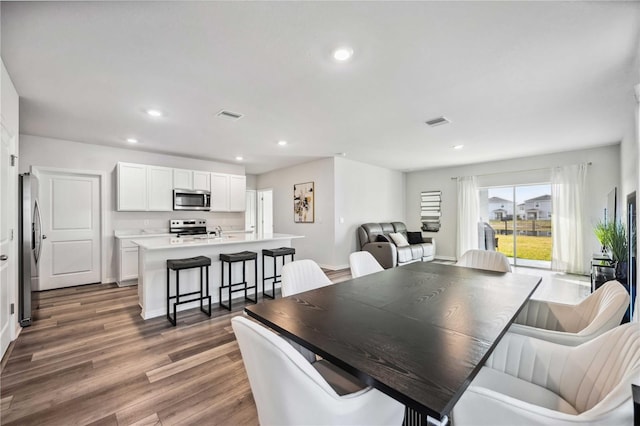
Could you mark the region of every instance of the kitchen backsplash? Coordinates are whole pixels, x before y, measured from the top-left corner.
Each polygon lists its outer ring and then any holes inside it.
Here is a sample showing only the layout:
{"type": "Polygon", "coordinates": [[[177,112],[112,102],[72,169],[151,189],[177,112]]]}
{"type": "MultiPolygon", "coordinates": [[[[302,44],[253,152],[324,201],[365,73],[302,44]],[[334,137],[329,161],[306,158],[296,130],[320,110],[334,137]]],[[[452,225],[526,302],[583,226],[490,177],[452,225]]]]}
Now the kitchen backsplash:
{"type": "Polygon", "coordinates": [[[221,212],[214,212],[190,211],[182,212],[178,211],[170,212],[123,212],[111,211],[112,221],[114,231],[129,230],[141,230],[168,231],[170,219],[206,219],[208,228],[214,228],[219,225],[225,230],[245,230],[245,216],[244,212],[231,213],[221,212]]]}

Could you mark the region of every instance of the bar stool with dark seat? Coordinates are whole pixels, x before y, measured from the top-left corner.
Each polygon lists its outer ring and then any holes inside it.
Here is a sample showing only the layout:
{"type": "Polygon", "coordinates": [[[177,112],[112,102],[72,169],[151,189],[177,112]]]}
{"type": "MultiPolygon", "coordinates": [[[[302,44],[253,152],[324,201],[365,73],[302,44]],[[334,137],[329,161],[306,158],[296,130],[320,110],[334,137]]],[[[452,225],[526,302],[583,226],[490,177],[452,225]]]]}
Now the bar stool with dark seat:
{"type": "Polygon", "coordinates": [[[277,258],[282,256],[282,267],[285,263],[285,256],[289,255],[291,256],[290,260],[294,262],[295,248],[287,247],[282,247],[274,249],[262,249],[262,283],[263,297],[267,297],[273,299],[275,298],[275,284],[280,282],[281,275],[277,275],[277,258]],[[273,259],[273,276],[265,277],[265,256],[272,257],[273,259]],[[272,280],[272,293],[270,294],[266,293],[265,288],[265,282],[268,280],[272,280]]]}
{"type": "Polygon", "coordinates": [[[244,291],[246,300],[257,303],[257,253],[249,251],[243,251],[243,252],[224,254],[220,254],[221,268],[221,285],[219,289],[219,305],[230,310],[231,310],[232,293],[239,291],[244,291]],[[246,269],[245,265],[247,261],[254,261],[254,282],[252,286],[248,286],[246,279],[246,269]],[[232,278],[232,265],[238,262],[242,262],[242,281],[233,283],[232,278]],[[225,288],[228,292],[228,305],[224,305],[222,297],[222,293],[225,288]],[[228,284],[225,285],[224,275],[225,263],[226,263],[228,267],[228,284]],[[254,299],[250,298],[247,291],[254,288],[254,299]],[[242,288],[232,288],[242,285],[242,288]]]}
{"type": "Polygon", "coordinates": [[[167,319],[176,327],[177,315],[176,309],[178,305],[200,300],[200,310],[211,317],[211,297],[209,294],[209,267],[211,264],[211,258],[204,256],[198,256],[193,258],[177,259],[170,259],[166,260],[167,270],[167,319]],[[200,287],[199,291],[180,294],[180,271],[193,268],[200,268],[200,287]],[[175,296],[170,296],[170,270],[176,271],[176,292],[175,296]],[[206,289],[203,285],[203,268],[206,268],[206,289]],[[172,299],[176,299],[173,305],[173,318],[170,314],[170,305],[172,299]],[[181,297],[193,296],[197,294],[200,296],[181,301],[181,297]],[[203,301],[208,299],[208,311],[204,309],[203,301]]]}

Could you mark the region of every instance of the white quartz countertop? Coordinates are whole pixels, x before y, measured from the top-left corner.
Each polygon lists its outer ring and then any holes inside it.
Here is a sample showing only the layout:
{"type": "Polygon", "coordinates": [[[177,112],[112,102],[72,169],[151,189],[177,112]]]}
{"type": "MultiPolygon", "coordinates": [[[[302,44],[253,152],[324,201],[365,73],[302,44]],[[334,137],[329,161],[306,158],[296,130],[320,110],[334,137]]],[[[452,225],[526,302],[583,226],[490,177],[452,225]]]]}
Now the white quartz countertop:
{"type": "Polygon", "coordinates": [[[152,229],[133,229],[129,230],[118,230],[114,232],[115,238],[127,239],[145,237],[167,237],[173,235],[168,230],[152,229]]]}
{"type": "Polygon", "coordinates": [[[146,238],[137,240],[132,240],[132,243],[148,250],[173,249],[178,249],[183,247],[206,246],[213,246],[235,244],[250,243],[266,241],[289,240],[293,239],[304,238],[304,236],[274,233],[273,234],[235,233],[237,234],[228,234],[221,237],[209,237],[205,236],[189,237],[165,237],[147,238],[149,235],[141,235],[146,238]]]}

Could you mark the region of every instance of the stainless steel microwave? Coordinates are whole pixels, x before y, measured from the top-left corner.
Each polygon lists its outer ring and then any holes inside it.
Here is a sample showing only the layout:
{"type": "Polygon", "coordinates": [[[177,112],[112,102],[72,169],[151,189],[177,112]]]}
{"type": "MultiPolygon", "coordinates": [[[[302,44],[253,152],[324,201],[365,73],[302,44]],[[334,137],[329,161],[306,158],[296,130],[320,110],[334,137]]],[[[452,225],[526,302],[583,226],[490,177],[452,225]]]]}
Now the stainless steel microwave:
{"type": "Polygon", "coordinates": [[[173,192],[174,210],[210,211],[210,206],[211,196],[210,191],[196,190],[174,189],[173,192]]]}

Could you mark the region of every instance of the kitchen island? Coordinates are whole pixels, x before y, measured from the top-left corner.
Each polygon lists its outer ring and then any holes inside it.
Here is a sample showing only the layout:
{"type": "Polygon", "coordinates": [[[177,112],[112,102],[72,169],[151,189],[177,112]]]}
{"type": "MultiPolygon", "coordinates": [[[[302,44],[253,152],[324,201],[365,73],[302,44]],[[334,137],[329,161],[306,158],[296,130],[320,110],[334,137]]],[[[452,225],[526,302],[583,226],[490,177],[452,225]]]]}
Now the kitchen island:
{"type": "MultiPolygon", "coordinates": [[[[131,242],[139,247],[138,254],[139,273],[138,282],[138,295],[142,319],[148,319],[166,315],[166,263],[167,259],[177,259],[204,256],[211,258],[212,264],[209,270],[209,289],[213,304],[219,302],[218,289],[221,284],[221,263],[218,256],[222,253],[231,253],[243,251],[252,251],[258,253],[258,289],[262,289],[262,249],[271,249],[284,246],[291,247],[292,240],[304,237],[302,236],[283,234],[248,234],[241,233],[225,235],[218,237],[160,237],[135,240],[131,242]]],[[[200,274],[198,269],[180,271],[180,293],[199,290],[200,274]]],[[[177,306],[179,311],[199,307],[199,301],[177,306]]],[[[234,279],[242,276],[241,264],[236,264],[233,271],[234,279]]],[[[171,271],[171,294],[175,295],[175,272],[171,271]]],[[[272,275],[272,262],[267,262],[264,273],[268,276],[272,275]]],[[[249,262],[246,268],[253,268],[253,262],[249,262]]],[[[247,274],[249,280],[254,276],[251,272],[247,274]]]]}

